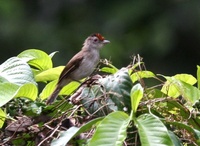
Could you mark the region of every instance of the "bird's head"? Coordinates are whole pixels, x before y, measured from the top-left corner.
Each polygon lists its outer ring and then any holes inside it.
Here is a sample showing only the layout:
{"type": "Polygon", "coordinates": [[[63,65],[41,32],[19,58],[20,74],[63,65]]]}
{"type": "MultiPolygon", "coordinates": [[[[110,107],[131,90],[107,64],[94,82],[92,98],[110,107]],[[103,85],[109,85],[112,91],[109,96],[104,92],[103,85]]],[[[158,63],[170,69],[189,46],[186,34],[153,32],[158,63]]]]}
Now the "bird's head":
{"type": "Polygon", "coordinates": [[[101,48],[106,44],[110,43],[110,41],[109,40],[105,40],[105,39],[101,34],[97,33],[91,35],[85,40],[84,45],[85,46],[87,46],[88,47],[100,49],[101,48]]]}

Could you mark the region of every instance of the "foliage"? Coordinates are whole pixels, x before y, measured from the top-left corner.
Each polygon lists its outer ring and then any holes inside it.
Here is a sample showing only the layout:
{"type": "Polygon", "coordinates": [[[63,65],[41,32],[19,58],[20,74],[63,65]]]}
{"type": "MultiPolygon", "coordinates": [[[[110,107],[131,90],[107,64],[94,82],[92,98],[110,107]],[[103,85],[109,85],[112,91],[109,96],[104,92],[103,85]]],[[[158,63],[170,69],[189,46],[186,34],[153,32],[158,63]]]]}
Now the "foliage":
{"type": "Polygon", "coordinates": [[[101,62],[101,66],[99,70],[102,75],[94,75],[80,83],[72,82],[65,87],[60,93],[56,101],[51,105],[45,105],[45,100],[53,90],[63,66],[57,67],[53,67],[52,58],[55,52],[49,55],[40,50],[34,49],[30,49],[21,53],[16,57],[12,57],[0,65],[0,106],[1,104],[0,115],[1,137],[0,144],[5,145],[52,145],[56,146],[73,145],[87,145],[92,146],[105,145],[114,145],[118,146],[125,145],[141,145],[148,146],[161,145],[165,146],[174,145],[200,145],[200,119],[199,115],[200,107],[199,74],[200,66],[197,67],[197,78],[188,74],[177,74],[173,76],[157,75],[150,71],[144,69],[144,63],[139,56],[135,57],[130,65],[125,68],[118,69],[112,64],[105,60],[101,62]]]}

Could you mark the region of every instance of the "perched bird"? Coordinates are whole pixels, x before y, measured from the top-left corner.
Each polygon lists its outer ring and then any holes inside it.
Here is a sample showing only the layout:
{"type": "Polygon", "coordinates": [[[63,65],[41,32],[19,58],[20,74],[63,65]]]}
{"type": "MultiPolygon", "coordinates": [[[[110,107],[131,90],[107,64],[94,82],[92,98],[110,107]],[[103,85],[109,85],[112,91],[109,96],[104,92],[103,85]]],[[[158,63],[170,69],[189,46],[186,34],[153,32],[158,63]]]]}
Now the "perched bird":
{"type": "Polygon", "coordinates": [[[100,58],[100,55],[99,50],[106,44],[111,42],[109,41],[104,39],[104,38],[101,34],[97,33],[90,35],[85,41],[81,50],[68,62],[64,69],[61,73],[57,84],[55,89],[52,94],[51,94],[47,100],[47,104],[51,104],[57,97],[60,91],[64,86],[68,84],[72,81],[78,81],[82,79],[91,75],[98,63],[100,58]]]}

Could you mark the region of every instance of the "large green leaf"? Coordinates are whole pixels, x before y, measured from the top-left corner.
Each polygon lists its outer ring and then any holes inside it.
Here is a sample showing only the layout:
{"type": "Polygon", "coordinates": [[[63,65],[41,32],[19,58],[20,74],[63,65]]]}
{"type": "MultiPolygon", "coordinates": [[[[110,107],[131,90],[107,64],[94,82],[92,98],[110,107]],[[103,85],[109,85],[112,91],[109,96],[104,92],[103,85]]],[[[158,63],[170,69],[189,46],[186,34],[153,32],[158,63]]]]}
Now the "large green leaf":
{"type": "MultiPolygon", "coordinates": [[[[59,80],[55,80],[47,84],[40,94],[40,98],[43,100],[50,96],[51,94],[55,89],[56,85],[58,81],[59,80]]],[[[70,95],[80,84],[81,83],[77,82],[74,81],[70,83],[64,87],[63,88],[60,92],[59,95],[70,95]]]]}
{"type": "MultiPolygon", "coordinates": [[[[114,102],[117,107],[118,110],[122,110],[125,108],[127,108],[127,110],[131,111],[131,107],[130,92],[133,85],[129,75],[128,72],[128,70],[124,68],[124,69],[119,70],[119,71],[112,75],[110,75],[104,78],[100,79],[99,80],[100,86],[101,84],[104,88],[104,91],[108,93],[109,93],[109,98],[114,102]]],[[[105,94],[104,92],[103,94],[105,94]]]]}
{"type": "Polygon", "coordinates": [[[139,103],[143,96],[143,88],[142,87],[139,83],[134,86],[133,87],[131,91],[131,103],[133,112],[136,113],[139,103]]]}
{"type": "Polygon", "coordinates": [[[37,91],[38,93],[37,86],[36,88],[35,84],[29,83],[24,84],[20,86],[13,83],[0,83],[0,107],[4,105],[15,97],[24,97],[28,98],[32,100],[35,100],[37,96],[37,91]]]}
{"type": "Polygon", "coordinates": [[[165,77],[167,80],[165,84],[163,86],[161,90],[161,91],[169,96],[177,98],[175,97],[177,97],[181,95],[188,101],[192,104],[193,104],[200,99],[200,90],[193,86],[192,86],[195,82],[196,84],[196,79],[192,76],[191,75],[181,74],[181,75],[170,77],[165,77]]]}
{"type": "Polygon", "coordinates": [[[0,70],[1,82],[8,82],[16,84],[20,86],[26,83],[32,83],[36,85],[36,83],[34,79],[34,76],[31,69],[28,64],[21,59],[20,59],[16,57],[13,57],[9,59],[2,64],[0,66],[0,70]]]}
{"type": "Polygon", "coordinates": [[[98,84],[93,85],[89,87],[85,87],[82,91],[80,95],[81,101],[82,102],[84,107],[91,113],[96,113],[94,112],[100,111],[96,114],[101,115],[105,115],[111,112],[111,111],[122,110],[120,111],[126,110],[131,111],[131,107],[130,92],[133,84],[126,69],[122,69],[112,75],[109,75],[104,78],[100,78],[97,82],[98,84]]]}
{"type": "Polygon", "coordinates": [[[64,68],[64,66],[58,66],[60,67],[51,68],[42,72],[38,73],[35,77],[35,78],[37,82],[41,82],[52,81],[58,79],[60,74],[64,68]]]}
{"type": "Polygon", "coordinates": [[[135,124],[138,129],[139,134],[140,138],[140,139],[142,146],[174,146],[174,145],[170,137],[170,135],[167,129],[163,123],[156,117],[152,115],[148,114],[144,114],[140,116],[135,120],[136,122],[135,124]]]}
{"type": "Polygon", "coordinates": [[[44,52],[40,50],[36,49],[30,49],[26,50],[22,52],[17,56],[20,58],[21,58],[27,62],[29,63],[27,64],[29,64],[35,68],[40,69],[38,70],[42,71],[52,68],[53,65],[52,64],[51,56],[50,56],[44,52]]]}
{"type": "Polygon", "coordinates": [[[34,80],[33,74],[28,64],[21,59],[16,57],[12,57],[6,61],[1,65],[0,66],[0,76],[1,80],[0,87],[0,98],[1,98],[0,102],[0,106],[4,105],[5,104],[15,97],[25,97],[35,100],[37,96],[37,84],[34,80]]]}
{"type": "Polygon", "coordinates": [[[103,119],[99,125],[98,125],[96,130],[93,136],[90,141],[89,140],[88,146],[122,146],[123,142],[125,139],[127,135],[126,131],[129,124],[131,118],[125,113],[120,111],[116,111],[116,112],[111,113],[103,119]]]}
{"type": "Polygon", "coordinates": [[[95,119],[90,121],[84,125],[79,128],[77,127],[72,127],[70,128],[66,131],[62,131],[61,130],[60,135],[58,139],[54,139],[51,144],[53,146],[64,146],[74,137],[84,132],[85,132],[90,129],[98,122],[102,120],[104,118],[97,118],[95,119]]]}

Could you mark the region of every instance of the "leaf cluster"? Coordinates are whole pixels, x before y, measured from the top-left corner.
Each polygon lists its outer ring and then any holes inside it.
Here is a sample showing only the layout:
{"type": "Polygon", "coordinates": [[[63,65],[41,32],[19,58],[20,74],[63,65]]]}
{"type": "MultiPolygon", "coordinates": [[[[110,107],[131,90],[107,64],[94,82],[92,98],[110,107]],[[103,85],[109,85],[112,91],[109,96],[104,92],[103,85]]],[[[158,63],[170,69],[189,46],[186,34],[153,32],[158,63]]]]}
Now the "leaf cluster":
{"type": "Polygon", "coordinates": [[[1,129],[0,133],[1,137],[0,144],[19,145],[52,145],[56,146],[73,145],[86,145],[90,146],[107,145],[114,145],[118,146],[125,145],[142,145],[147,146],[152,145],[200,145],[200,116],[199,118],[200,104],[200,66],[197,67],[197,78],[188,74],[177,74],[173,76],[167,76],[153,73],[153,72],[146,70],[144,63],[139,55],[134,57],[130,65],[126,67],[119,69],[106,60],[102,60],[94,75],[82,81],[82,83],[72,82],[64,87],[60,93],[58,99],[51,105],[45,105],[45,101],[55,88],[59,75],[64,67],[63,66],[53,67],[52,58],[56,52],[49,54],[37,49],[30,49],[24,51],[17,56],[10,58],[0,65],[0,124],[1,129]]]}

